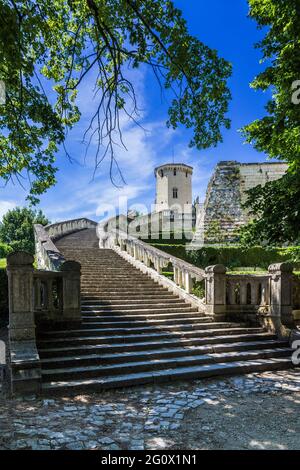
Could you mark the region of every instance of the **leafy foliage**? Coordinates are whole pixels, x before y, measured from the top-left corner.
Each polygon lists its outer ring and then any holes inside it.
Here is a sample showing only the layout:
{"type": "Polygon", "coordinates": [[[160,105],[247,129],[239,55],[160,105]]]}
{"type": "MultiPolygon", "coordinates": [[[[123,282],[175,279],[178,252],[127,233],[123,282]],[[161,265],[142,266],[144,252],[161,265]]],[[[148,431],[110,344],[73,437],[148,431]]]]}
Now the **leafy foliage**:
{"type": "Polygon", "coordinates": [[[278,180],[273,182],[268,182],[264,187],[260,186],[254,188],[248,191],[248,199],[245,207],[250,207],[250,213],[254,219],[247,225],[241,229],[241,243],[245,245],[252,245],[267,242],[271,244],[290,242],[296,244],[300,241],[300,179],[298,175],[288,173],[278,180]]]}
{"type": "MultiPolygon", "coordinates": [[[[2,257],[3,258],[6,258],[8,254],[12,251],[9,245],[8,245],[4,243],[0,242],[0,261],[2,257]]],[[[1,268],[1,264],[0,266],[1,268]]]]}
{"type": "Polygon", "coordinates": [[[161,86],[174,94],[169,111],[168,125],[174,128],[181,124],[194,130],[191,144],[200,149],[209,147],[222,141],[221,130],[230,126],[226,116],[230,94],[226,81],[232,72],[230,64],[218,56],[217,52],[190,35],[181,13],[170,0],[74,0],[66,2],[59,0],[3,0],[0,4],[0,78],[6,82],[7,100],[6,105],[0,107],[0,177],[7,181],[15,176],[21,184],[24,173],[28,173],[31,181],[30,200],[36,204],[39,195],[55,183],[55,155],[65,140],[66,133],[80,118],[77,96],[81,84],[88,75],[97,77],[95,84],[95,96],[97,107],[84,136],[88,146],[91,141],[96,142],[95,171],[106,156],[110,158],[111,176],[114,182],[121,175],[115,155],[115,145],[123,144],[120,117],[128,117],[134,120],[139,116],[134,86],[129,78],[128,69],[135,69],[142,65],[149,66],[161,86]],[[50,83],[53,87],[55,97],[45,91],[50,83]],[[45,78],[50,82],[44,88],[45,78]]]}
{"type": "Polygon", "coordinates": [[[299,170],[300,160],[300,106],[292,103],[292,87],[294,82],[299,80],[300,62],[300,4],[299,0],[287,0],[283,1],[273,0],[249,0],[250,8],[250,17],[254,18],[262,29],[266,25],[269,29],[262,41],[256,46],[261,48],[263,55],[262,61],[269,63],[266,69],[256,77],[251,86],[256,90],[273,90],[272,98],[268,103],[266,107],[268,115],[252,123],[245,128],[245,133],[248,141],[254,144],[255,148],[267,153],[269,157],[282,159],[289,162],[292,171],[299,170]]]}
{"type": "Polygon", "coordinates": [[[266,91],[270,89],[273,94],[266,107],[267,115],[261,119],[255,121],[244,128],[244,132],[248,142],[252,143],[257,150],[265,152],[269,157],[286,161],[289,165],[288,173],[282,180],[268,183],[264,188],[260,187],[255,188],[250,191],[247,206],[255,217],[255,221],[245,228],[242,233],[242,238],[245,243],[256,243],[263,240],[269,243],[278,243],[299,240],[300,181],[300,104],[295,104],[293,98],[294,83],[300,79],[300,0],[249,0],[250,8],[250,16],[255,19],[261,28],[269,27],[263,40],[256,46],[261,48],[263,55],[263,60],[268,64],[265,70],[257,76],[252,85],[254,89],[266,91]]]}
{"type": "Polygon", "coordinates": [[[34,234],[33,225],[36,224],[47,225],[49,222],[40,209],[38,212],[31,209],[18,207],[7,212],[3,217],[2,222],[0,225],[0,240],[9,246],[12,251],[24,250],[32,254],[35,252],[34,243],[34,234]]]}

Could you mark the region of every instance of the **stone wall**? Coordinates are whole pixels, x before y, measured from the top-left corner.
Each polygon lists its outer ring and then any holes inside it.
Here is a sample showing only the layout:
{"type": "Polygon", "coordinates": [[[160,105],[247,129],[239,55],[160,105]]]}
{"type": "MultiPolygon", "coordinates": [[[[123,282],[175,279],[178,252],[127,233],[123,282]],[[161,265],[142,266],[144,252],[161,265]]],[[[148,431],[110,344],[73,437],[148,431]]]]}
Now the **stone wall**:
{"type": "Polygon", "coordinates": [[[207,190],[206,197],[203,209],[204,213],[197,228],[198,239],[201,233],[204,243],[216,243],[233,242],[238,240],[238,234],[240,227],[246,223],[249,219],[248,215],[242,207],[242,203],[247,199],[246,191],[258,185],[264,185],[266,182],[278,179],[284,175],[287,169],[287,165],[283,163],[258,163],[242,164],[236,161],[223,161],[217,165],[209,183],[207,190]]]}

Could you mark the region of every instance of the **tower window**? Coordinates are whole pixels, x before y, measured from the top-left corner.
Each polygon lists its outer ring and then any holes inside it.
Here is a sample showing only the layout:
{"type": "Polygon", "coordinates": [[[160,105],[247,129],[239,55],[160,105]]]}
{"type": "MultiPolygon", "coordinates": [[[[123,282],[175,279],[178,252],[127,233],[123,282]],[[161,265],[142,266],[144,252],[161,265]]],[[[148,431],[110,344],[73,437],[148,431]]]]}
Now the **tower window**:
{"type": "Polygon", "coordinates": [[[164,173],[162,169],[161,171],[161,177],[165,176],[164,175],[164,173]]]}
{"type": "Polygon", "coordinates": [[[174,174],[175,177],[177,173],[175,168],[173,172],[174,174]]]}
{"type": "Polygon", "coordinates": [[[188,176],[188,172],[186,172],[186,179],[188,176]]]}
{"type": "Polygon", "coordinates": [[[173,199],[177,199],[178,197],[178,189],[177,188],[173,188],[173,199]]]}

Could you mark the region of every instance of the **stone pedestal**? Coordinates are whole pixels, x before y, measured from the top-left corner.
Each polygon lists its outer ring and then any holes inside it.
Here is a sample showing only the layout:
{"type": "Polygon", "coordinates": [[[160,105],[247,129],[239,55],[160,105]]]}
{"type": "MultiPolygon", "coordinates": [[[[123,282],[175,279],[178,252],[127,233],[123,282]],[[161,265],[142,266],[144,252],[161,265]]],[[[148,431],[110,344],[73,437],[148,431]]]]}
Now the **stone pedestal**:
{"type": "Polygon", "coordinates": [[[73,261],[66,261],[61,268],[61,272],[63,272],[63,313],[62,320],[63,322],[72,323],[81,322],[81,312],[80,285],[81,267],[80,263],[73,261]]]}
{"type": "Polygon", "coordinates": [[[208,314],[212,314],[220,320],[226,318],[226,270],[225,266],[221,265],[214,265],[206,268],[205,272],[206,274],[205,285],[206,305],[208,314]]]}
{"type": "Polygon", "coordinates": [[[269,267],[270,279],[270,315],[268,319],[271,328],[280,336],[287,336],[287,332],[286,328],[292,328],[295,326],[292,312],[293,308],[292,303],[292,278],[293,266],[288,263],[282,263],[280,264],[274,264],[269,267]]]}
{"type": "Polygon", "coordinates": [[[36,346],[35,323],[34,317],[33,294],[33,256],[25,252],[19,252],[8,255],[7,262],[7,267],[9,294],[9,336],[11,379],[11,388],[13,394],[22,393],[40,393],[41,372],[39,355],[36,346]]]}

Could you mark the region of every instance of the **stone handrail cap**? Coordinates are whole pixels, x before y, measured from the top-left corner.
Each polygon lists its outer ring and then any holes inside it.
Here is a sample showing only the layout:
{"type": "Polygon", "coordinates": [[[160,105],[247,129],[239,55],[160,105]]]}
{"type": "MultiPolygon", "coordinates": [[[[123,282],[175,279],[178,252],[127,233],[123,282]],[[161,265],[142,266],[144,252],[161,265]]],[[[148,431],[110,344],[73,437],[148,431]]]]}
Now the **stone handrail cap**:
{"type": "Polygon", "coordinates": [[[69,272],[73,271],[78,272],[80,272],[81,268],[81,264],[80,263],[76,261],[68,260],[69,261],[65,261],[60,267],[60,271],[69,272]]]}
{"type": "Polygon", "coordinates": [[[292,264],[287,262],[282,262],[284,263],[279,263],[271,264],[268,269],[270,271],[268,272],[273,272],[277,271],[281,272],[292,273],[293,271],[293,266],[292,264]]]}
{"type": "Polygon", "coordinates": [[[206,267],[205,270],[206,273],[210,273],[225,274],[227,270],[227,269],[224,265],[218,264],[216,265],[214,265],[206,267]]]}
{"type": "Polygon", "coordinates": [[[11,253],[7,257],[7,267],[11,266],[28,265],[33,265],[34,259],[33,255],[27,252],[23,251],[19,251],[11,253]]]}

